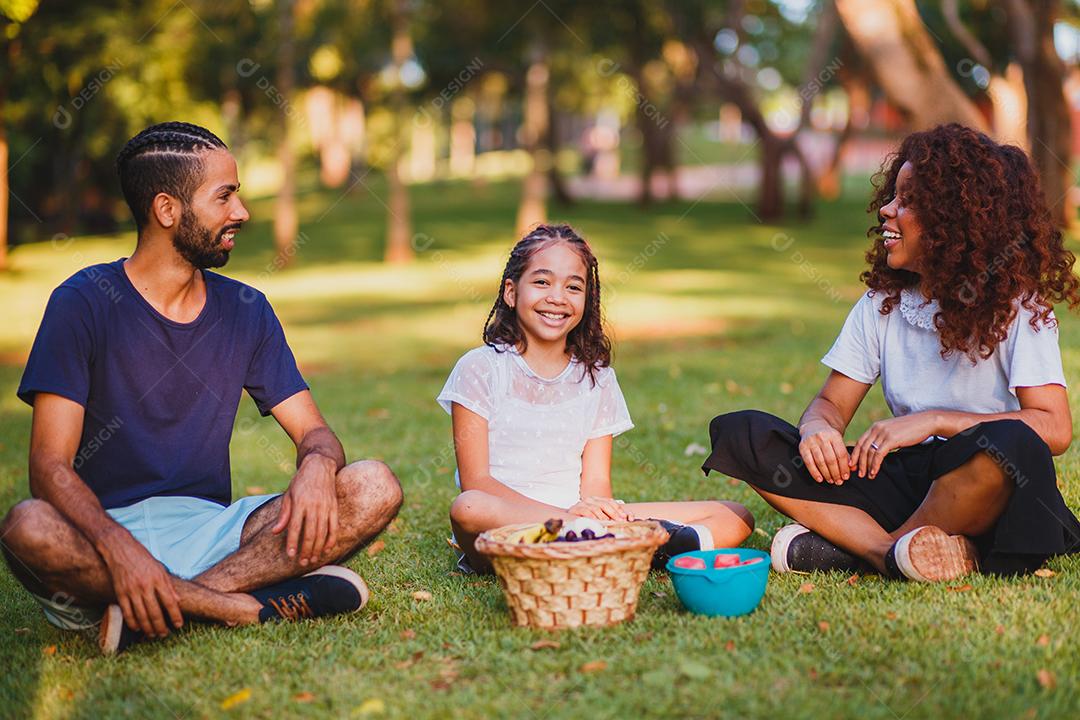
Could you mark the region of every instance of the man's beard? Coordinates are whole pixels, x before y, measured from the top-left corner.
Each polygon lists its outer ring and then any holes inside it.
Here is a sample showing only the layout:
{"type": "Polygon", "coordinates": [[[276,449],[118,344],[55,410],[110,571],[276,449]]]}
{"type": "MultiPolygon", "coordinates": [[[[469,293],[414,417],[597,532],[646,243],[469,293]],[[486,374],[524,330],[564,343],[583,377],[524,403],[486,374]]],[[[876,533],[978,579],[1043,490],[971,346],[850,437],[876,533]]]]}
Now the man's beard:
{"type": "Polygon", "coordinates": [[[185,260],[198,269],[216,268],[224,266],[229,258],[229,251],[220,246],[222,237],[227,231],[239,229],[239,225],[231,225],[224,228],[214,238],[210,229],[200,224],[191,210],[185,208],[182,213],[177,231],[173,239],[173,246],[185,260]]]}

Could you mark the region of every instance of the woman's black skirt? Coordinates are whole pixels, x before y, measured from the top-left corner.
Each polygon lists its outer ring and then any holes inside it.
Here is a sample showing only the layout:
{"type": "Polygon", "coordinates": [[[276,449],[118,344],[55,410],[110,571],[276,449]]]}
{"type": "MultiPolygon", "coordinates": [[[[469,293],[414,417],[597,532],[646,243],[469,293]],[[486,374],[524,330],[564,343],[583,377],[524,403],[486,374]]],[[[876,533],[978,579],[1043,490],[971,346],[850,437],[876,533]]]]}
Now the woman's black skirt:
{"type": "Polygon", "coordinates": [[[997,574],[1013,574],[1034,571],[1050,556],[1080,551],[1080,523],[1066,505],[1057,486],[1055,469],[1048,445],[1025,423],[1018,420],[1000,420],[981,423],[951,438],[902,449],[887,455],[875,479],[853,476],[841,485],[816,482],[806,469],[798,451],[800,437],[796,426],[764,412],[749,410],[718,416],[709,424],[713,451],[702,467],[707,475],[711,469],[744,481],[765,492],[797,499],[846,505],[862,509],[890,533],[904,523],[922,503],[935,479],[958,468],[979,452],[987,453],[1016,485],[1006,508],[990,532],[974,540],[980,552],[982,570],[997,574]]]}

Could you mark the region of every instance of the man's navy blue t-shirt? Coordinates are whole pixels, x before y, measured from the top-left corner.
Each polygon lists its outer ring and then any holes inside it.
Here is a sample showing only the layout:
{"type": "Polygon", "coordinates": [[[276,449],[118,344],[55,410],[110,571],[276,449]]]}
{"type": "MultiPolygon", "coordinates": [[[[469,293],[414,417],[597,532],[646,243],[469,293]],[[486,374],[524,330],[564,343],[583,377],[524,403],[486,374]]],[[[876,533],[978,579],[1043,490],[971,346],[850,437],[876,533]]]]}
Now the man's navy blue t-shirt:
{"type": "Polygon", "coordinates": [[[83,433],[73,467],[107,509],[126,506],[153,496],[193,496],[227,505],[231,500],[229,443],[242,391],[247,390],[265,417],[276,404],[307,388],[277,318],[263,294],[245,284],[205,270],[206,303],[198,317],[190,323],[175,323],[157,312],[133,286],[120,260],[82,269],[52,292],[17,393],[30,405],[38,392],[58,394],[85,407],[83,433]]]}

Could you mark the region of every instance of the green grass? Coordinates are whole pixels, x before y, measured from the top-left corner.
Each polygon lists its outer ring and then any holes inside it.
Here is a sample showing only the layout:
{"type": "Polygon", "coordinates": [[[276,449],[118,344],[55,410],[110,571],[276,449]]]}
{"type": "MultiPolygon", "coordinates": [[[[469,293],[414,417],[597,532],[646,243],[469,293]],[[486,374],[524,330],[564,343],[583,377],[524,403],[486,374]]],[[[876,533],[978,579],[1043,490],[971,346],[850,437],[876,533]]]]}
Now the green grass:
{"type": "MultiPolygon", "coordinates": [[[[405,506],[383,552],[352,561],[374,590],[370,607],[358,616],[315,623],[230,630],[198,626],[108,661],[98,657],[90,637],[54,631],[7,571],[0,571],[0,716],[37,718],[148,717],[609,717],[1050,717],[1076,714],[1080,652],[1072,637],[1080,584],[1080,559],[1054,559],[1052,578],[972,579],[968,590],[890,583],[868,576],[851,585],[843,575],[771,577],[765,599],[754,615],[734,620],[700,618],[683,612],[662,574],[647,580],[636,620],[617,628],[561,633],[558,649],[529,650],[542,633],[513,629],[496,581],[454,575],[445,513],[454,493],[449,421],[433,401],[457,356],[475,345],[512,236],[517,186],[451,184],[415,188],[415,230],[434,240],[410,267],[395,269],[380,265],[384,209],[367,191],[345,196],[327,190],[302,197],[305,238],[293,269],[270,273],[269,203],[257,200],[228,272],[265,290],[279,312],[316,397],[351,457],[379,457],[395,468],[406,491],[405,506]],[[1057,676],[1057,688],[1043,689],[1036,678],[1042,668],[1057,676]],[[607,670],[583,675],[578,668],[590,660],[606,660],[607,670]],[[224,710],[222,702],[247,688],[251,697],[224,710]],[[412,599],[417,589],[432,592],[427,603],[412,599]]],[[[860,291],[858,280],[866,223],[861,199],[821,207],[816,220],[779,227],[758,227],[737,204],[670,204],[646,214],[629,207],[585,203],[555,213],[576,225],[596,246],[610,297],[608,313],[617,340],[616,367],[637,427],[616,445],[613,474],[617,494],[628,500],[720,497],[743,501],[759,519],[749,544],[764,549],[783,521],[743,485],[699,472],[700,456],[684,454],[690,443],[707,444],[707,421],[720,412],[752,406],[794,419],[825,376],[819,361],[860,291]]],[[[134,239],[128,235],[19,247],[12,256],[17,270],[0,280],[0,302],[7,318],[0,329],[0,500],[5,507],[27,496],[25,472],[30,411],[13,396],[23,360],[50,289],[81,265],[128,254],[134,239]]],[[[291,445],[270,420],[232,439],[235,494],[286,487],[291,445]]],[[[1080,323],[1070,316],[1063,321],[1062,344],[1068,377],[1080,377],[1080,323]]],[[[1057,462],[1069,505],[1080,508],[1076,449],[1057,462]]],[[[853,434],[886,412],[876,389],[854,422],[853,434]]],[[[257,418],[252,402],[243,400],[240,420],[257,418]]]]}

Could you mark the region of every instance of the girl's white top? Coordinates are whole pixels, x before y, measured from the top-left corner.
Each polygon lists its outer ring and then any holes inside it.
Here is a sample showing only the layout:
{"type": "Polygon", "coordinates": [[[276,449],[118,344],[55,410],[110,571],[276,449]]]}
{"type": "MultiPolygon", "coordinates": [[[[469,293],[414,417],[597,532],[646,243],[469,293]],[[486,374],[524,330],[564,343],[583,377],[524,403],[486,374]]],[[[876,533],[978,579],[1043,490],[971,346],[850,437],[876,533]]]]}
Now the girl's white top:
{"type": "Polygon", "coordinates": [[[487,345],[468,351],[457,363],[436,401],[450,414],[455,402],[484,418],[488,425],[489,471],[492,477],[529,498],[566,509],[579,501],[583,451],[588,440],[621,433],[634,427],[613,369],[607,366],[596,371],[596,385],[590,380],[584,366],[574,358],[557,377],[545,378],[535,373],[513,347],[500,346],[499,351],[487,345]]]}
{"type": "Polygon", "coordinates": [[[940,339],[932,321],[939,305],[906,288],[897,304],[887,316],[879,313],[885,293],[864,294],[851,311],[835,343],[822,360],[825,365],[860,382],[872,385],[880,376],[885,399],[895,417],[933,409],[953,410],[984,414],[1016,411],[1020,408],[1015,388],[1055,384],[1066,386],[1055,323],[1035,329],[1029,324],[1033,313],[1016,302],[1017,312],[1005,340],[998,344],[990,357],[974,363],[964,354],[955,352],[942,359],[940,339]]]}

